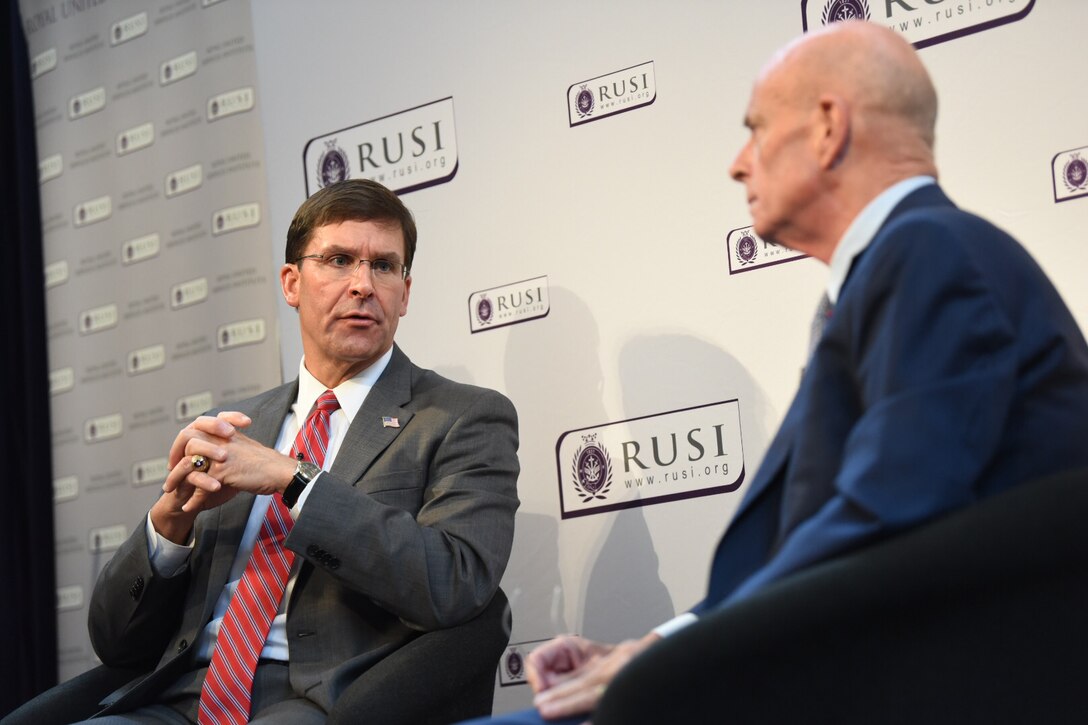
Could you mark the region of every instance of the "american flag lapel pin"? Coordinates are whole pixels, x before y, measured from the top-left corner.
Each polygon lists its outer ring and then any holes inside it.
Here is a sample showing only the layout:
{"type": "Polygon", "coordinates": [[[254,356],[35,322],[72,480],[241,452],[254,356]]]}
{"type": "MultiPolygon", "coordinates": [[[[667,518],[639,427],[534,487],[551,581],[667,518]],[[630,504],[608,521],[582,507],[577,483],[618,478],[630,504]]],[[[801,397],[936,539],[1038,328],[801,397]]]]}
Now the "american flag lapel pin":
{"type": "Polygon", "coordinates": [[[399,420],[397,417],[383,416],[382,421],[383,428],[399,428],[400,426],[399,420]]]}

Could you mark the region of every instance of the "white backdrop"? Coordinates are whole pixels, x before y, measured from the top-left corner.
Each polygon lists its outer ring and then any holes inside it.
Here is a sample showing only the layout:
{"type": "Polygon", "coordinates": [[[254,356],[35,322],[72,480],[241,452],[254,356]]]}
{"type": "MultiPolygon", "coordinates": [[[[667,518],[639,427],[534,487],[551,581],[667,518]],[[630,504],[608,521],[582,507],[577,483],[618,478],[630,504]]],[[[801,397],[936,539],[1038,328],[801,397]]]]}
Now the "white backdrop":
{"type": "MultiPolygon", "coordinates": [[[[741,124],[751,82],[773,50],[802,30],[802,2],[525,2],[415,2],[263,3],[253,12],[268,162],[272,230],[282,238],[294,208],[306,194],[307,178],[300,162],[307,140],[452,96],[459,167],[453,180],[403,196],[418,217],[420,240],[410,312],[400,327],[399,342],[416,361],[453,377],[496,388],[511,396],[521,415],[522,468],[515,550],[503,585],[514,603],[513,648],[523,655],[535,642],[567,630],[612,640],[635,636],[700,599],[712,549],[744,490],[563,520],[557,482],[571,460],[556,461],[556,443],[568,431],[732,399],[740,402],[745,468],[752,473],[794,392],[807,342],[808,325],[825,278],[822,265],[807,259],[730,274],[739,262],[726,237],[749,223],[743,194],[726,169],[747,135],[741,124]],[[566,98],[572,85],[652,61],[656,95],[651,104],[572,126],[566,98]],[[472,293],[547,275],[549,314],[474,334],[465,301],[472,293]]],[[[1061,152],[1088,145],[1088,100],[1075,88],[1088,5],[1070,0],[887,3],[876,0],[870,12],[920,22],[930,37],[1018,13],[1016,21],[931,45],[920,51],[940,91],[938,158],[944,186],[960,205],[983,214],[1019,237],[1055,281],[1083,327],[1088,321],[1086,198],[1056,203],[1051,161],[1061,152]]],[[[499,688],[496,710],[528,705],[530,695],[525,685],[499,688]]],[[[299,359],[292,314],[282,314],[285,370],[299,359]]],[[[658,433],[687,430],[682,415],[659,417],[658,433]]],[[[500,668],[503,684],[518,682],[516,658],[500,668]]],[[[341,145],[354,163],[354,147],[341,145]]]]}
{"type": "MultiPolygon", "coordinates": [[[[853,0],[748,2],[613,0],[531,3],[524,0],[385,0],[363,3],[262,0],[251,9],[267,176],[269,244],[277,261],[294,208],[320,183],[306,148],[340,153],[358,175],[361,143],[388,173],[381,147],[436,160],[432,110],[441,108],[442,151],[450,164],[425,187],[403,195],[421,230],[409,311],[397,339],[413,360],[453,378],[499,389],[513,399],[521,418],[521,500],[513,557],[503,583],[515,610],[511,653],[501,667],[496,711],[526,706],[531,698],[516,663],[536,642],[568,630],[609,641],[639,635],[701,598],[710,555],[745,488],[688,498],[709,481],[700,469],[670,487],[627,488],[636,473],[666,474],[671,453],[681,461],[701,455],[687,440],[694,427],[708,463],[715,449],[707,405],[736,400],[712,411],[739,411],[739,432],[721,446],[733,477],[742,468],[750,478],[794,392],[807,344],[808,325],[826,275],[819,263],[782,254],[757,243],[755,257],[736,248],[748,221],[743,192],[726,170],[747,136],[741,122],[752,80],[773,50],[834,8],[868,8],[874,21],[905,22],[939,88],[938,159],[945,188],[960,205],[988,217],[1018,237],[1052,277],[1083,328],[1088,324],[1087,188],[1075,172],[1088,144],[1088,98],[1078,89],[1088,5],[1074,0],[853,0]],[[579,493],[595,493],[572,471],[574,456],[558,444],[598,445],[614,480],[586,505],[625,508],[569,517],[579,493]],[[588,115],[567,101],[604,83],[612,98],[596,97],[588,115]],[[635,444],[650,471],[624,470],[635,444]],[[634,67],[652,72],[652,84],[631,84],[634,67]],[[487,320],[481,297],[508,317],[487,320]]],[[[292,375],[301,354],[294,311],[280,303],[282,368],[292,375]]],[[[401,186],[430,179],[420,166],[401,186]]]]}

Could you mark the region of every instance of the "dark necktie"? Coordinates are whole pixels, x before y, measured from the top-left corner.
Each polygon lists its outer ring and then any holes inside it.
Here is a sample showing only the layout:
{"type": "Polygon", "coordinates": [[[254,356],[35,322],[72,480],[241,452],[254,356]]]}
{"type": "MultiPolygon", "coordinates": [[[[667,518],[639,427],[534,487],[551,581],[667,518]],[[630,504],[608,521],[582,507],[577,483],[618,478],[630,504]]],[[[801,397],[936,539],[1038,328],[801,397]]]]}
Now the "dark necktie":
{"type": "Polygon", "coordinates": [[[811,327],[809,349],[809,358],[818,344],[826,327],[832,316],[834,307],[825,291],[821,297],[811,327]]]}

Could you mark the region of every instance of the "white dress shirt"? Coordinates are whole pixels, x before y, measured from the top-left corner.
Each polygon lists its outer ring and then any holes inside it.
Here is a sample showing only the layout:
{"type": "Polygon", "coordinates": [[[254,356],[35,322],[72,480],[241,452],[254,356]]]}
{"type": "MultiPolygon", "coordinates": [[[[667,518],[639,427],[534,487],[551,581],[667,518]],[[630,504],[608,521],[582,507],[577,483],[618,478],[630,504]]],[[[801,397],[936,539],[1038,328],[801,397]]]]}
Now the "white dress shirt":
{"type": "MultiPolygon", "coordinates": [[[[212,617],[195,643],[197,660],[209,661],[224,616],[253,550],[271,499],[270,495],[258,495],[255,500],[225,586],[216,602],[212,617]]],[[[330,415],[331,432],[323,470],[330,468],[349,427],[373,386],[387,366],[392,356],[392,348],[371,366],[333,389],[341,407],[330,415]]],[[[304,359],[300,362],[298,398],[284,420],[275,448],[282,453],[289,454],[300,427],[319,397],[328,389],[308,372],[304,359]]],[[[146,521],[149,555],[154,572],[159,576],[172,577],[184,571],[195,544],[192,540],[186,545],[177,545],[155,532],[149,514],[146,521]]],[[[260,657],[264,659],[287,661],[286,609],[304,557],[296,556],[290,577],[260,657]]],[[[297,519],[309,494],[321,481],[323,475],[319,474],[304,490],[290,512],[293,519],[297,519]]]]}

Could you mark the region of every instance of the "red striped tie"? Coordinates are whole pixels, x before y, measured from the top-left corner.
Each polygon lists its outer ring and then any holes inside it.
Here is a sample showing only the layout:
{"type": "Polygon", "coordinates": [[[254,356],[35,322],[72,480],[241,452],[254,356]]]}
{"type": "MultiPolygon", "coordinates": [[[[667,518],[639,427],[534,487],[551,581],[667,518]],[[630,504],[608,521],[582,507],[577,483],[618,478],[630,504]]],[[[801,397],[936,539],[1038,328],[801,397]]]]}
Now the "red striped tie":
{"type": "MultiPolygon", "coordinates": [[[[294,522],[279,496],[273,496],[252,554],[222,622],[202,690],[197,721],[202,725],[235,725],[247,722],[249,718],[252,686],[256,665],[283,595],[295,555],[282,545],[294,522]]],[[[301,455],[318,466],[323,466],[330,435],[330,414],[340,406],[333,392],[327,389],[319,398],[296,438],[291,456],[301,455]]]]}

